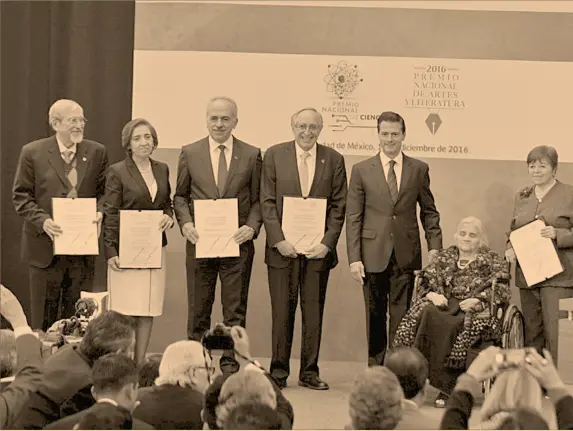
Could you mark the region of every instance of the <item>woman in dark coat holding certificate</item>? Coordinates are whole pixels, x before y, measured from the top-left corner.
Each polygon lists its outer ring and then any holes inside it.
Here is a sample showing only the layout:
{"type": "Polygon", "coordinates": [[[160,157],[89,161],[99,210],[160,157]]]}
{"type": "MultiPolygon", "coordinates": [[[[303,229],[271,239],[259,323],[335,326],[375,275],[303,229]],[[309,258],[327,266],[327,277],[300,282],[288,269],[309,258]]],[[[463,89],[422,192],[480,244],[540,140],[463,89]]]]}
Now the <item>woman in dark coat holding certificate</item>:
{"type": "Polygon", "coordinates": [[[157,227],[162,233],[162,244],[164,248],[167,243],[165,231],[174,225],[168,165],[149,158],[158,144],[157,134],[153,126],[145,119],[134,119],[125,125],[122,132],[122,145],[125,150],[127,157],[122,161],[110,166],[107,176],[104,209],[105,216],[103,229],[105,254],[108,264],[108,286],[110,309],[128,315],[136,317],[137,324],[136,333],[135,358],[138,364],[143,361],[149,341],[154,316],[162,315],[166,270],[165,261],[166,254],[163,249],[161,268],[155,269],[121,269],[121,262],[119,258],[120,218],[120,210],[154,210],[163,212],[157,227]]]}
{"type": "MultiPolygon", "coordinates": [[[[556,179],[558,163],[558,154],[552,146],[537,146],[529,153],[527,159],[528,168],[533,184],[520,191],[515,198],[514,210],[511,226],[512,231],[536,220],[543,220],[547,226],[541,232],[542,236],[553,240],[563,268],[563,272],[533,286],[528,286],[518,262],[516,274],[516,284],[520,291],[521,304],[525,322],[525,343],[527,347],[533,347],[541,351],[546,347],[557,362],[558,318],[567,316],[565,312],[559,313],[559,300],[573,296],[573,186],[563,183],[556,179]]],[[[516,261],[515,252],[508,240],[506,253],[506,257],[511,263],[516,261]]]]}

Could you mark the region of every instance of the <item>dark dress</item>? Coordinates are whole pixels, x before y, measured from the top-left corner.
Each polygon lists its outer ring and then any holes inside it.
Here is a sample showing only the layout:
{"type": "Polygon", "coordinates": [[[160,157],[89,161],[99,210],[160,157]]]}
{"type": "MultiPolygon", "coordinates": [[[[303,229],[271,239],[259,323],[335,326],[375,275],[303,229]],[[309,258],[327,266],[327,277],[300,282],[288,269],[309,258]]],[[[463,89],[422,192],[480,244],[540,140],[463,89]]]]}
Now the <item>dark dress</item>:
{"type": "Polygon", "coordinates": [[[430,383],[439,390],[447,394],[452,392],[457,377],[465,370],[469,349],[478,344],[500,338],[502,321],[488,313],[491,296],[492,281],[496,278],[495,300],[506,304],[511,296],[509,281],[509,264],[497,254],[484,246],[479,249],[476,258],[464,266],[458,265],[459,251],[455,245],[439,252],[433,262],[425,268],[418,292],[418,298],[401,322],[393,342],[393,347],[406,346],[416,347],[428,359],[430,383]],[[431,292],[442,294],[448,299],[448,307],[438,308],[425,296],[431,292]],[[459,302],[471,298],[478,298],[480,302],[475,309],[465,312],[460,309],[459,302]]]}

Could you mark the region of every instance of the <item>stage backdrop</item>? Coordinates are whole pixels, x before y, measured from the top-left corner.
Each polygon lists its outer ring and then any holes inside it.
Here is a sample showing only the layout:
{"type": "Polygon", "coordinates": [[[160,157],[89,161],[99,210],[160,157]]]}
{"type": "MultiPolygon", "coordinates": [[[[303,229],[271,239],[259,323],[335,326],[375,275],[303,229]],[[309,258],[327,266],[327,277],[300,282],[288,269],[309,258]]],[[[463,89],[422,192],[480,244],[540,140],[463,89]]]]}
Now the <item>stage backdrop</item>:
{"type": "MultiPolygon", "coordinates": [[[[529,183],[525,161],[528,150],[539,144],[555,145],[560,155],[559,179],[573,184],[573,147],[569,142],[569,104],[573,97],[573,55],[567,35],[573,28],[573,14],[488,10],[451,10],[453,2],[442,2],[432,10],[432,2],[339,2],[266,2],[161,2],[137,2],[134,65],[133,116],[147,118],[158,128],[160,147],[153,156],[170,164],[173,187],[180,147],[205,136],[205,103],[216,94],[232,96],[239,104],[239,122],[235,136],[262,148],[291,139],[290,116],[298,109],[311,105],[321,112],[326,124],[319,140],[344,154],[348,172],[353,164],[377,153],[376,116],[385,110],[399,111],[407,122],[406,154],[428,161],[436,203],[441,213],[445,245],[450,245],[459,219],[472,214],[483,220],[493,248],[502,253],[515,192],[529,183]]],[[[331,276],[326,304],[321,358],[332,360],[366,360],[365,314],[361,289],[349,276],[344,233],[338,246],[341,261],[331,276]]],[[[168,286],[164,315],[156,320],[150,350],[161,351],[167,344],[185,336],[186,296],[184,241],[176,228],[169,233],[168,286]]],[[[249,302],[247,329],[251,335],[253,355],[270,357],[270,305],[266,269],[263,261],[265,233],[258,239],[249,302]]],[[[298,357],[300,320],[298,316],[293,357],[298,357]]],[[[220,304],[216,303],[212,321],[221,320],[220,304]]],[[[494,2],[494,10],[504,3],[519,9],[519,2],[494,2]]]]}

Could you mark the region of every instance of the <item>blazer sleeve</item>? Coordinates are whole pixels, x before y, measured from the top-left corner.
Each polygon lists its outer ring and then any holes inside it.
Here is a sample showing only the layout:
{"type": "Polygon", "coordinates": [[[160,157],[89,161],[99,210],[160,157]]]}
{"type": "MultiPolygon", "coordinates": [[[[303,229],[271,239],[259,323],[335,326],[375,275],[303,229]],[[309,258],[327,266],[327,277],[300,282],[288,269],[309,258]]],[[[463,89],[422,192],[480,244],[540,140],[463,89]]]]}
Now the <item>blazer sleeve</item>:
{"type": "Polygon", "coordinates": [[[363,222],[364,212],[365,193],[361,173],[355,164],[352,169],[348,189],[346,208],[346,236],[348,260],[349,264],[356,262],[362,261],[361,252],[361,234],[363,222]]]}
{"type": "Polygon", "coordinates": [[[263,160],[260,194],[262,217],[266,232],[268,245],[272,248],[281,241],[285,240],[278,214],[277,206],[276,183],[276,173],[274,155],[275,151],[268,149],[263,160]]]}
{"type": "Polygon", "coordinates": [[[14,422],[19,415],[22,409],[43,379],[43,361],[41,351],[41,343],[35,335],[31,334],[20,335],[16,340],[18,371],[14,379],[0,395],[0,429],[8,429],[13,428],[14,422]]]}
{"type": "Polygon", "coordinates": [[[120,177],[114,169],[110,168],[107,174],[105,191],[104,206],[104,211],[105,217],[103,227],[103,233],[104,251],[106,260],[118,256],[119,248],[119,212],[122,206],[123,196],[123,185],[120,177]]]}
{"type": "Polygon", "coordinates": [[[173,218],[173,204],[171,196],[170,175],[170,173],[169,168],[167,164],[164,164],[166,172],[166,179],[167,195],[167,199],[166,197],[163,207],[163,213],[173,218]]]}
{"type": "Polygon", "coordinates": [[[422,175],[422,182],[419,195],[418,196],[418,202],[420,206],[420,219],[424,230],[428,248],[428,250],[439,250],[443,248],[442,237],[442,232],[440,226],[440,216],[435,204],[435,200],[430,188],[430,182],[429,167],[424,164],[424,171],[422,175]]]}
{"type": "Polygon", "coordinates": [[[190,202],[191,186],[192,180],[189,171],[185,149],[182,149],[179,158],[178,163],[176,188],[173,200],[173,204],[175,213],[180,229],[187,223],[194,223],[190,210],[190,202]]]}
{"type": "Polygon", "coordinates": [[[342,229],[344,222],[346,206],[347,192],[347,179],[344,158],[339,156],[334,169],[333,181],[331,194],[328,200],[328,204],[326,224],[326,232],[321,242],[332,250],[336,248],[342,229]]]}
{"type": "Polygon", "coordinates": [[[260,232],[262,224],[262,219],[260,199],[261,177],[263,160],[260,149],[259,149],[256,157],[255,162],[251,176],[250,191],[250,196],[251,198],[249,214],[247,218],[246,225],[250,227],[255,231],[255,239],[260,232]]]}
{"type": "Polygon", "coordinates": [[[105,210],[104,208],[104,204],[106,189],[106,174],[109,167],[109,163],[107,153],[105,147],[103,147],[103,152],[96,181],[97,181],[96,190],[97,207],[97,211],[103,214],[105,210]]]}
{"type": "Polygon", "coordinates": [[[51,218],[50,214],[41,208],[37,203],[35,197],[35,175],[33,157],[32,151],[28,147],[23,147],[20,154],[14,180],[12,199],[16,212],[28,222],[36,229],[38,234],[42,234],[45,220],[51,218]]]}
{"type": "Polygon", "coordinates": [[[517,203],[519,195],[518,193],[514,198],[514,202],[511,220],[510,223],[509,229],[506,234],[506,250],[512,249],[512,245],[510,240],[510,236],[511,232],[515,229],[515,220],[517,208],[517,203]]]}

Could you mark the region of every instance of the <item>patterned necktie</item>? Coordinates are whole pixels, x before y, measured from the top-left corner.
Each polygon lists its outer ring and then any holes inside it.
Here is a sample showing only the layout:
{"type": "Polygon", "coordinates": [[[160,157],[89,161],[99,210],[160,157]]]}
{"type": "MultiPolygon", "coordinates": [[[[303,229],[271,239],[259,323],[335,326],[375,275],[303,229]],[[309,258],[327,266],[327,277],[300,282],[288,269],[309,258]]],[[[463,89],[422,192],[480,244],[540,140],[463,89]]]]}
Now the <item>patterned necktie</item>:
{"type": "Polygon", "coordinates": [[[76,159],[74,154],[71,150],[67,150],[63,152],[65,164],[65,173],[67,177],[71,187],[67,195],[68,198],[78,198],[77,188],[76,190],[78,177],[77,178],[76,159]]]}
{"type": "Polygon", "coordinates": [[[394,160],[390,160],[389,164],[389,168],[387,181],[388,183],[389,189],[394,205],[396,204],[398,197],[398,191],[397,178],[395,172],[394,167],[396,163],[394,160]]]}
{"type": "Polygon", "coordinates": [[[299,173],[301,184],[301,190],[304,197],[308,196],[309,190],[309,178],[308,165],[307,160],[310,156],[309,152],[303,152],[301,156],[301,161],[299,167],[299,173]]]}
{"type": "Polygon", "coordinates": [[[225,153],[225,145],[219,145],[220,152],[218,168],[217,183],[218,188],[220,197],[222,198],[227,179],[227,175],[228,175],[226,158],[225,153]]]}

